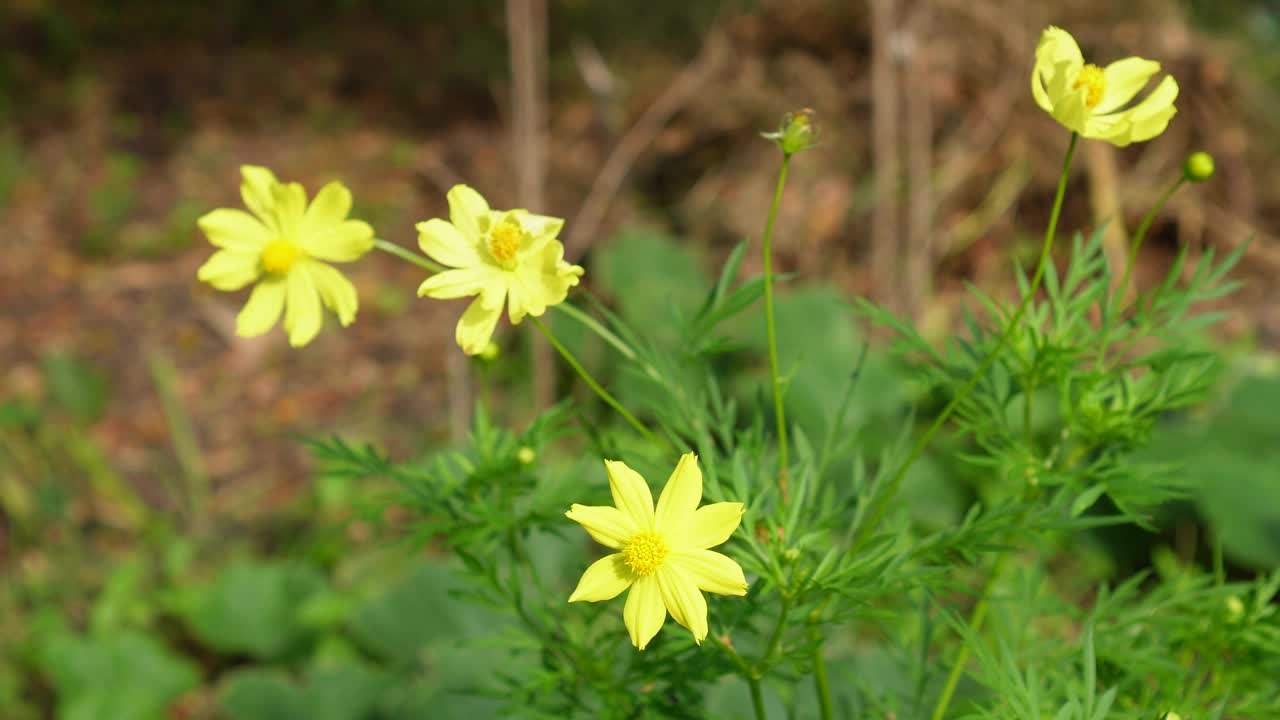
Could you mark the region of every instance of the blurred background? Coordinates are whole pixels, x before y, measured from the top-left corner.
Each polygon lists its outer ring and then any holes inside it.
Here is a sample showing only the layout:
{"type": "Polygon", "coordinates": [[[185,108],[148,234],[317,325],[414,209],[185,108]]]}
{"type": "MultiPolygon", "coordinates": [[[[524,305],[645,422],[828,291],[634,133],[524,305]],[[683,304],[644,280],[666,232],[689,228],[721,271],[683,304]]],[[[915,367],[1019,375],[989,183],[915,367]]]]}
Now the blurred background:
{"type": "MultiPolygon", "coordinates": [[[[250,341],[233,334],[242,300],[196,282],[196,269],[212,251],[194,221],[213,207],[237,207],[240,164],[263,164],[310,189],[341,178],[381,237],[413,248],[416,221],[445,214],[444,192],[457,181],[479,188],[495,207],[523,207],[566,218],[567,257],[587,267],[586,283],[635,324],[661,326],[670,302],[696,302],[735,242],[760,238],[780,158],[759,135],[796,108],[815,109],[823,144],[795,161],[777,229],[778,265],[801,278],[784,300],[792,359],[801,347],[830,347],[836,358],[794,380],[797,413],[818,413],[831,379],[845,377],[866,332],[838,300],[864,294],[910,317],[940,340],[959,325],[965,283],[1007,294],[1014,264],[1035,260],[1068,135],[1033,104],[1028,88],[1034,46],[1045,24],[1066,27],[1099,64],[1133,54],[1158,59],[1181,84],[1177,117],[1158,140],[1122,149],[1087,141],[1076,156],[1062,228],[1087,231],[1106,222],[1108,256],[1122,263],[1128,235],[1194,149],[1213,153],[1218,174],[1207,184],[1181,189],[1154,224],[1135,273],[1140,286],[1163,276],[1182,247],[1194,258],[1251,242],[1234,274],[1245,286],[1218,306],[1225,316],[1210,340],[1228,353],[1221,401],[1157,430],[1156,450],[1182,456],[1204,491],[1166,516],[1163,533],[1114,537],[1097,552],[1099,579],[1203,554],[1205,526],[1231,526],[1227,551],[1237,574],[1280,566],[1280,388],[1274,354],[1280,339],[1280,3],[1273,0],[1172,1],[874,0],[650,0],[643,7],[585,0],[341,0],[193,3],[146,0],[5,0],[0,22],[0,718],[447,718],[431,699],[480,657],[442,641],[466,635],[468,622],[444,611],[447,583],[429,551],[403,543],[412,516],[375,509],[391,488],[313,476],[302,438],[334,433],[410,458],[466,434],[479,371],[452,344],[460,305],[417,300],[418,269],[378,252],[347,268],[362,297],[357,324],[292,351],[279,330],[250,341]]],[[[507,421],[518,427],[567,384],[540,348],[503,324],[504,363],[491,370],[507,421]]],[[[916,489],[946,517],[966,504],[963,478],[939,477],[916,489]]],[[[897,412],[913,398],[892,383],[866,402],[897,412]]],[[[582,350],[607,375],[605,351],[582,350]]],[[[743,273],[759,273],[758,254],[749,252],[743,273]]]]}

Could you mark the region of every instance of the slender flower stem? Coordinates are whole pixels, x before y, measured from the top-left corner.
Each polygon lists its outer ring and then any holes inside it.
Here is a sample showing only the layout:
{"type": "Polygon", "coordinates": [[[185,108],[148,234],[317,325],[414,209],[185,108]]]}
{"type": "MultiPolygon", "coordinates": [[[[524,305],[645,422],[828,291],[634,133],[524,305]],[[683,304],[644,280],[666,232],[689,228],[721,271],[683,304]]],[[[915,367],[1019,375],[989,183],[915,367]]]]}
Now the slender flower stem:
{"type": "Polygon", "coordinates": [[[822,631],[815,625],[810,628],[810,638],[813,645],[813,666],[815,690],[819,700],[820,716],[823,720],[832,720],[834,716],[828,676],[823,649],[824,645],[822,631]]]}
{"type": "Polygon", "coordinates": [[[737,668],[744,679],[749,684],[756,720],[768,720],[763,700],[762,690],[759,676],[748,663],[727,640],[716,633],[712,632],[709,636],[713,642],[723,649],[737,668]]]}
{"type": "Polygon", "coordinates": [[[1178,179],[1162,194],[1156,203],[1142,220],[1131,242],[1125,268],[1118,288],[1119,292],[1123,294],[1128,286],[1140,247],[1154,219],[1163,208],[1171,197],[1187,180],[1186,175],[1180,175],[1178,179]]]}
{"type": "MultiPolygon", "coordinates": [[[[1188,180],[1184,173],[1167,188],[1141,222],[1131,242],[1122,277],[1115,291],[1116,308],[1108,308],[1102,320],[1101,341],[1095,367],[1099,371],[1105,362],[1108,348],[1107,338],[1113,318],[1118,309],[1119,304],[1123,302],[1136,262],[1137,254],[1154,219],[1174,193],[1188,180]]],[[[1136,300],[1134,306],[1139,305],[1136,300]]]]}
{"type": "Polygon", "coordinates": [[[750,690],[754,710],[757,720],[767,720],[767,713],[765,707],[760,679],[754,676],[748,676],[747,679],[750,690]]]}
{"type": "Polygon", "coordinates": [[[1222,537],[1220,529],[1215,526],[1210,528],[1212,535],[1212,558],[1213,564],[1212,568],[1214,580],[1217,586],[1221,586],[1225,584],[1226,578],[1222,537]]]}
{"type": "Polygon", "coordinates": [[[623,406],[590,375],[570,351],[564,347],[545,324],[537,317],[529,316],[531,321],[539,328],[562,357],[579,375],[594,392],[608,405],[616,411],[638,431],[656,444],[669,445],[669,443],[653,433],[623,406]]]}
{"type": "Polygon", "coordinates": [[[764,230],[763,243],[764,294],[770,371],[777,429],[779,460],[779,487],[783,501],[787,499],[788,454],[787,429],[779,370],[773,297],[772,240],[774,227],[791,160],[791,153],[784,153],[773,199],[764,230]]]}
{"type": "Polygon", "coordinates": [[[596,334],[603,340],[612,346],[627,359],[635,361],[637,356],[634,350],[602,324],[583,311],[567,303],[561,303],[553,306],[554,309],[573,319],[596,334]]]}
{"type": "Polygon", "coordinates": [[[757,666],[762,673],[772,661],[779,649],[792,603],[792,596],[785,592],[782,596],[782,603],[777,623],[766,648],[765,652],[757,666]]]}
{"type": "MultiPolygon", "coordinates": [[[[931,720],[943,720],[970,654],[970,647],[966,641],[961,647],[954,661],[942,691],[935,705],[931,720]]],[[[1007,551],[1001,551],[983,588],[977,604],[975,605],[968,621],[968,628],[975,633],[980,630],[988,610],[991,593],[999,577],[1003,572],[1008,556],[1007,551]]]]}
{"type": "Polygon", "coordinates": [[[885,494],[864,522],[853,542],[849,552],[857,552],[869,539],[876,526],[888,512],[890,503],[911,467],[922,455],[925,449],[958,406],[965,401],[999,356],[1018,327],[1039,288],[1050,257],[1063,201],[1071,162],[1079,136],[1073,131],[1065,157],[1038,264],[1029,288],[995,347],[961,390],[956,394],[914,446],[906,461],[891,479],[885,494]]]}
{"type": "Polygon", "coordinates": [[[375,247],[433,273],[443,273],[447,268],[427,258],[388,241],[381,239],[374,239],[375,247]]]}

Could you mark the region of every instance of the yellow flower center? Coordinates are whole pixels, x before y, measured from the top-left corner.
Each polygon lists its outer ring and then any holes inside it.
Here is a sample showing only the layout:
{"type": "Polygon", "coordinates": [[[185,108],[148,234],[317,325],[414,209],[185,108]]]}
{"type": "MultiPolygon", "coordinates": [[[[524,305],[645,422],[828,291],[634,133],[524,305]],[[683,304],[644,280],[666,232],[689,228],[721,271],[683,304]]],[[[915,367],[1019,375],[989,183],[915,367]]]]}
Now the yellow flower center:
{"type": "Polygon", "coordinates": [[[295,245],[286,239],[277,239],[266,245],[261,254],[261,263],[263,268],[267,273],[276,274],[285,274],[301,256],[301,250],[295,245]]]}
{"type": "Polygon", "coordinates": [[[634,536],[626,542],[622,549],[624,561],[637,575],[643,576],[648,575],[658,569],[669,554],[670,550],[662,537],[653,531],[645,531],[634,536]]]}
{"type": "Polygon", "coordinates": [[[1085,103],[1088,108],[1093,109],[1102,101],[1106,88],[1106,82],[1103,70],[1094,64],[1086,64],[1081,70],[1073,86],[1075,90],[1085,89],[1087,93],[1085,103]]]}
{"type": "Polygon", "coordinates": [[[503,267],[509,269],[514,265],[521,244],[522,236],[521,228],[513,222],[508,221],[499,224],[491,231],[489,243],[489,251],[494,260],[503,267]]]}

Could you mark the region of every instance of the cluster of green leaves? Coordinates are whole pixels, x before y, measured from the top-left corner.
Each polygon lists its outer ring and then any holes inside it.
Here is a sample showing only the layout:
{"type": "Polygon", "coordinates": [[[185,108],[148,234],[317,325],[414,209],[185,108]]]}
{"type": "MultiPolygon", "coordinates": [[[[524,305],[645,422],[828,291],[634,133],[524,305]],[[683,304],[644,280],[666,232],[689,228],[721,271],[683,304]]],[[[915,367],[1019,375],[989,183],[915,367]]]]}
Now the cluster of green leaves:
{"type": "Polygon", "coordinates": [[[1151,718],[1175,709],[1185,717],[1262,717],[1280,707],[1274,684],[1280,625],[1271,605],[1280,576],[1236,583],[1169,562],[1168,572],[1134,576],[1108,590],[1109,562],[1097,528],[1119,525],[1153,528],[1163,507],[1190,491],[1176,465],[1148,450],[1165,433],[1163,420],[1211,397],[1223,363],[1195,333],[1216,318],[1196,307],[1231,290],[1224,278],[1238,254],[1220,261],[1208,253],[1187,274],[1181,254],[1163,284],[1129,302],[1112,285],[1099,234],[1074,240],[1065,270],[1048,267],[1042,298],[1033,298],[1025,321],[1011,328],[1015,308],[975,289],[971,295],[986,316],[968,314],[969,336],[935,347],[907,323],[868,302],[858,312],[897,331],[895,356],[868,352],[838,294],[814,287],[782,295],[778,310],[788,407],[795,415],[794,460],[783,477],[777,465],[769,402],[761,393],[763,338],[751,309],[762,292],[760,278],[737,279],[746,245],[737,247],[713,282],[678,244],[655,233],[632,232],[608,245],[596,262],[601,285],[617,302],[592,304],[607,326],[604,340],[562,317],[554,328],[664,440],[649,444],[589,402],[561,404],[517,436],[482,406],[469,444],[403,464],[336,440],[312,445],[323,471],[351,478],[378,475],[396,480],[422,519],[418,540],[442,543],[458,560],[468,588],[457,600],[490,608],[500,620],[479,644],[501,646],[509,659],[468,689],[508,700],[502,711],[529,717],[734,717],[749,714],[749,685],[762,682],[767,708],[802,716],[817,714],[815,682],[828,686],[838,716],[875,711],[922,718],[933,708],[960,646],[973,653],[952,708],[957,717],[1151,718]],[[686,448],[701,458],[706,501],[741,501],[748,507],[741,529],[723,549],[742,564],[752,585],[746,598],[710,598],[711,635],[701,648],[672,624],[643,653],[633,650],[611,603],[564,605],[577,575],[597,551],[561,513],[572,503],[609,504],[600,458],[621,458],[651,480],[663,477],[686,448]],[[991,626],[965,619],[953,594],[977,592],[974,574],[987,575],[991,626]],[[950,434],[921,454],[915,418],[930,418],[955,400],[950,434]],[[1066,573],[1053,573],[1056,563],[1085,560],[1066,573]],[[536,462],[520,463],[521,448],[534,450],[536,462]]]}
{"type": "Polygon", "coordinates": [[[497,703],[482,697],[461,697],[455,692],[503,660],[493,648],[458,647],[457,640],[482,634],[493,618],[488,609],[455,602],[452,594],[462,589],[441,557],[411,558],[399,548],[373,548],[346,541],[341,522],[351,508],[387,489],[344,485],[339,477],[323,479],[276,520],[302,529],[264,561],[254,533],[194,529],[189,514],[196,504],[183,501],[173,514],[152,509],[114,467],[92,432],[112,401],[107,374],[75,355],[55,352],[40,362],[40,392],[0,399],[0,528],[4,535],[0,590],[0,716],[8,720],[37,718],[159,720],[183,711],[194,717],[228,717],[243,720],[386,720],[490,716],[497,703]]]}

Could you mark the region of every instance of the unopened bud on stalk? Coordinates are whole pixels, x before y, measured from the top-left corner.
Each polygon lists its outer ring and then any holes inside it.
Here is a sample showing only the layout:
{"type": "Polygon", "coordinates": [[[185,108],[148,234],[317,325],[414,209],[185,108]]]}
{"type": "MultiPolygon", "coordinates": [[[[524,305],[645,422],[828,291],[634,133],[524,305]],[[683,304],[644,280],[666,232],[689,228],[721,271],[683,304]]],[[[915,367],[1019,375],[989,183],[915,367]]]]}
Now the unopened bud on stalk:
{"type": "Polygon", "coordinates": [[[523,446],[517,450],[516,457],[518,462],[523,465],[530,465],[535,461],[537,456],[535,450],[527,446],[523,446]]]}
{"type": "Polygon", "coordinates": [[[1215,164],[1213,157],[1206,152],[1198,151],[1190,154],[1184,164],[1184,177],[1191,182],[1204,182],[1214,174],[1215,164]]]}
{"type": "Polygon", "coordinates": [[[785,114],[777,131],[762,133],[762,136],[776,143],[786,155],[791,155],[808,149],[817,144],[817,128],[814,122],[814,110],[806,108],[785,114]]]}

